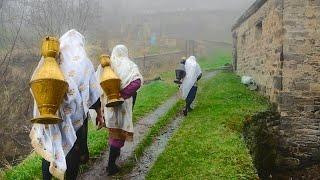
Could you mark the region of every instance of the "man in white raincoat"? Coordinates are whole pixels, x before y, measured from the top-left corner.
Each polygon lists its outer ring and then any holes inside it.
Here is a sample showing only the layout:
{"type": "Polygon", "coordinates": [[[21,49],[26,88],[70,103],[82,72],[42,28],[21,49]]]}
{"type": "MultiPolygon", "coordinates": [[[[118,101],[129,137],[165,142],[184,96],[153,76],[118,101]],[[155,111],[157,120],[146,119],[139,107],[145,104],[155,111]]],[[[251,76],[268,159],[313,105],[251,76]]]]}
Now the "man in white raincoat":
{"type": "Polygon", "coordinates": [[[193,102],[196,96],[197,90],[197,81],[201,79],[202,73],[200,66],[197,62],[195,57],[194,56],[190,56],[185,62],[185,67],[186,75],[184,78],[180,87],[181,96],[186,102],[185,110],[183,112],[185,116],[186,116],[188,112],[192,111],[191,105],[193,102]]]}
{"type": "MultiPolygon", "coordinates": [[[[106,125],[109,131],[109,143],[110,149],[109,160],[107,170],[109,176],[113,175],[119,172],[119,167],[115,164],[116,160],[120,155],[121,148],[124,146],[125,141],[132,141],[134,132],[133,128],[132,115],[132,110],[135,100],[137,91],[143,83],[143,78],[139,70],[137,65],[129,59],[128,54],[128,49],[123,45],[118,45],[112,50],[111,61],[111,67],[116,74],[121,80],[121,89],[120,93],[122,97],[125,101],[122,105],[116,107],[106,108],[105,106],[108,100],[106,95],[101,96],[102,107],[104,107],[104,114],[106,121],[106,125]]],[[[97,75],[100,79],[102,71],[101,65],[99,66],[97,71],[97,75]]]]}
{"type": "MultiPolygon", "coordinates": [[[[64,75],[69,86],[68,91],[58,112],[59,116],[64,120],[60,123],[55,125],[50,125],[46,126],[41,124],[34,124],[30,133],[31,142],[35,152],[43,157],[42,168],[43,179],[50,180],[53,176],[59,179],[76,179],[79,169],[80,164],[85,162],[88,160],[89,156],[87,144],[87,127],[88,112],[90,107],[96,109],[98,115],[97,120],[102,122],[101,106],[99,99],[101,95],[100,87],[96,77],[94,68],[84,49],[84,38],[80,33],[75,30],[70,30],[60,38],[60,68],[64,75]]],[[[35,118],[39,112],[35,102],[34,113],[35,118]]],[[[36,72],[43,62],[43,58],[35,71],[36,72]]]]}

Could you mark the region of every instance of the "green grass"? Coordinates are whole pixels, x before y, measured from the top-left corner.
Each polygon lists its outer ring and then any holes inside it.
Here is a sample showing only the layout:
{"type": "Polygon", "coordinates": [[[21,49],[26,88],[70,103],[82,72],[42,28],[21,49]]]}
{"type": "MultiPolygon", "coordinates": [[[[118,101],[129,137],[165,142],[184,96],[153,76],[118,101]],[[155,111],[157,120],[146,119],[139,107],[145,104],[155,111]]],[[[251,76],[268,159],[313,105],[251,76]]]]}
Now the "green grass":
{"type": "MultiPolygon", "coordinates": [[[[163,116],[159,118],[158,122],[152,127],[144,138],[138,145],[134,152],[134,157],[131,157],[130,161],[125,165],[125,169],[127,169],[122,173],[127,173],[134,167],[135,159],[135,158],[139,158],[138,159],[142,156],[145,149],[151,145],[155,137],[157,137],[163,128],[165,128],[170,122],[184,106],[184,101],[180,100],[167,112],[163,116]]],[[[226,53],[219,52],[221,53],[214,57],[212,57],[214,56],[201,58],[201,61],[207,63],[207,65],[213,65],[219,67],[223,66],[226,62],[228,62],[225,57],[227,57],[226,53]],[[220,62],[220,66],[217,62],[220,62]]],[[[161,79],[165,82],[169,84],[172,83],[175,78],[175,74],[173,71],[169,71],[161,74],[161,79]]]]}
{"type": "MultiPolygon", "coordinates": [[[[135,122],[153,110],[157,108],[160,104],[177,92],[177,88],[172,82],[175,76],[173,72],[162,73],[161,77],[165,80],[163,81],[156,81],[146,85],[142,87],[138,95],[137,100],[134,111],[134,122],[135,122]]],[[[32,153],[22,162],[18,165],[4,171],[0,171],[0,179],[12,179],[16,180],[33,179],[41,179],[41,161],[40,157],[32,153]]],[[[88,143],[90,153],[90,157],[96,157],[100,155],[107,147],[107,131],[104,130],[96,131],[93,125],[89,124],[88,143]]],[[[164,116],[160,120],[148,134],[148,135],[143,142],[136,151],[137,155],[141,154],[143,149],[148,146],[151,142],[152,138],[157,135],[161,128],[165,126],[167,122],[171,120],[170,117],[172,117],[175,111],[177,111],[180,104],[178,103],[164,116]]],[[[228,62],[226,53],[220,52],[214,56],[207,58],[200,58],[200,64],[204,70],[210,70],[225,64],[225,62],[228,62]]]]}
{"type": "Polygon", "coordinates": [[[149,173],[146,179],[257,179],[257,174],[252,162],[251,158],[241,134],[245,117],[253,114],[259,111],[263,111],[267,109],[269,105],[266,99],[256,94],[249,91],[239,83],[240,79],[231,73],[221,73],[205,84],[201,83],[199,87],[202,87],[198,97],[198,101],[196,109],[185,119],[180,128],[169,142],[166,150],[162,153],[149,173]]]}
{"type": "Polygon", "coordinates": [[[171,84],[161,81],[155,81],[142,87],[138,94],[136,104],[134,108],[134,122],[141,118],[150,112],[155,109],[176,92],[177,92],[178,88],[172,83],[171,84]]]}
{"type": "Polygon", "coordinates": [[[160,50],[160,47],[158,46],[151,46],[148,52],[150,54],[159,54],[160,50]]]}
{"type": "MultiPolygon", "coordinates": [[[[150,112],[158,107],[163,102],[168,98],[174,94],[178,90],[175,86],[162,81],[156,81],[142,87],[138,95],[137,100],[134,111],[134,120],[135,122],[150,112]]],[[[22,162],[18,165],[4,171],[0,171],[0,179],[18,180],[35,179],[41,179],[41,161],[40,157],[33,153],[22,162]]],[[[107,140],[108,134],[106,130],[101,130],[99,131],[95,130],[95,126],[90,122],[89,127],[88,142],[90,157],[98,157],[101,153],[107,149],[107,140]]]]}
{"type": "Polygon", "coordinates": [[[88,144],[90,157],[97,157],[102,154],[100,153],[107,148],[107,141],[108,135],[107,131],[102,129],[98,131],[96,130],[96,126],[93,125],[93,123],[90,123],[88,133],[88,144]]]}
{"type": "Polygon", "coordinates": [[[167,83],[173,83],[176,78],[175,79],[176,76],[174,71],[170,71],[168,72],[163,73],[159,76],[161,76],[161,79],[167,83]]]}
{"type": "MultiPolygon", "coordinates": [[[[217,69],[222,67],[226,65],[227,64],[231,64],[231,58],[232,60],[231,54],[229,51],[220,49],[216,49],[208,56],[199,57],[198,62],[201,67],[202,71],[209,71],[217,69]]],[[[161,74],[161,79],[168,83],[172,83],[175,79],[175,72],[173,71],[168,71],[170,72],[165,72],[161,74]]]]}
{"type": "Polygon", "coordinates": [[[121,172],[120,177],[124,175],[129,173],[134,167],[137,159],[138,159],[142,156],[145,149],[151,145],[155,137],[159,136],[161,132],[161,130],[167,126],[174,118],[182,108],[184,104],[183,101],[179,101],[175,103],[175,104],[171,109],[162,116],[159,119],[156,124],[155,123],[152,127],[140,143],[139,143],[134,151],[134,153],[124,165],[121,172]]]}
{"type": "MultiPolygon", "coordinates": [[[[42,179],[41,170],[41,158],[37,155],[34,153],[30,154],[25,160],[16,166],[15,166],[11,169],[6,170],[3,174],[3,178],[5,179],[14,180],[37,179],[42,179]]],[[[95,157],[99,155],[100,155],[101,151],[105,150],[107,146],[107,131],[103,130],[98,131],[94,129],[96,128],[95,127],[90,121],[89,125],[88,142],[90,157],[95,157]]]]}
{"type": "Polygon", "coordinates": [[[198,61],[203,71],[207,71],[219,68],[223,66],[228,63],[229,64],[231,64],[231,56],[230,52],[225,51],[221,50],[217,50],[208,57],[200,57],[198,61]]]}

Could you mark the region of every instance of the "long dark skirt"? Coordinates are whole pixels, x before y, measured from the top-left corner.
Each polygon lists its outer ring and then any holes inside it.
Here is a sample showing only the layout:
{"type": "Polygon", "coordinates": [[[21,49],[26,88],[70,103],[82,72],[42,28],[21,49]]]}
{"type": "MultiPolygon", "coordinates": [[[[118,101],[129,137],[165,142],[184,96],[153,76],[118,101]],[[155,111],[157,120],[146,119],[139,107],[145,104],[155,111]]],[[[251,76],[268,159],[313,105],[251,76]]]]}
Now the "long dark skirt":
{"type": "Polygon", "coordinates": [[[133,111],[134,107],[136,100],[137,96],[137,92],[135,92],[132,97],[133,99],[133,103],[132,109],[133,111]]]}
{"type": "Polygon", "coordinates": [[[195,86],[193,86],[189,92],[187,97],[186,100],[186,109],[189,110],[191,109],[191,105],[192,103],[195,99],[197,91],[197,87],[195,86]]]}
{"type": "MultiPolygon", "coordinates": [[[[86,118],[83,125],[76,133],[77,137],[77,139],[74,145],[67,155],[66,158],[67,167],[66,174],[65,176],[67,180],[76,180],[79,170],[80,165],[86,163],[89,159],[89,153],[87,143],[88,125],[88,121],[86,118]]],[[[42,171],[43,179],[46,180],[51,180],[52,176],[49,171],[49,169],[50,163],[44,159],[42,159],[42,171]]]]}

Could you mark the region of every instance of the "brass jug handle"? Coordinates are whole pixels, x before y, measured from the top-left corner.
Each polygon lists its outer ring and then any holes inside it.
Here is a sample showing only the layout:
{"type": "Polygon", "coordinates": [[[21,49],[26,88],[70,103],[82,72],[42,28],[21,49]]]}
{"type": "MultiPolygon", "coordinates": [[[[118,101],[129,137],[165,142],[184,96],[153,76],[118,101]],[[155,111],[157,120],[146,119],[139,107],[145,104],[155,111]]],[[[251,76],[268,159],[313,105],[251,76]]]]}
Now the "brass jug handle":
{"type": "Polygon", "coordinates": [[[41,53],[41,55],[45,57],[45,58],[48,57],[56,58],[59,54],[60,48],[60,43],[58,39],[54,37],[48,36],[42,40],[41,53]]]}
{"type": "Polygon", "coordinates": [[[104,68],[105,67],[110,66],[111,62],[110,56],[105,54],[102,54],[100,57],[100,62],[102,67],[104,68]]]}

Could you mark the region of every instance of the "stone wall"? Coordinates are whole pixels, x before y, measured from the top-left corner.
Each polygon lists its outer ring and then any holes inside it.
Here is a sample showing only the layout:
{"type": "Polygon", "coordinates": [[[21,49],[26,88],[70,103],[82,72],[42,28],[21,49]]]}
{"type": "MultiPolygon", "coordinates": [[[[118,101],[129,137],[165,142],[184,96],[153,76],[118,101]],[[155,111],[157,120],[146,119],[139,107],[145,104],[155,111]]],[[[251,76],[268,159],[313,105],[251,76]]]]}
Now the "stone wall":
{"type": "Polygon", "coordinates": [[[250,75],[256,80],[260,88],[260,92],[269,97],[271,101],[277,104],[278,111],[281,115],[280,121],[275,123],[271,123],[269,129],[276,130],[278,144],[276,149],[277,153],[275,164],[278,170],[300,168],[320,163],[320,0],[258,0],[237,23],[233,28],[234,48],[234,60],[236,71],[239,75],[250,75]]]}
{"type": "Polygon", "coordinates": [[[269,0],[262,4],[257,2],[256,6],[257,10],[252,7],[248,10],[256,12],[241,24],[233,28],[233,35],[236,48],[235,55],[236,53],[236,61],[237,73],[240,75],[250,75],[256,80],[262,93],[270,97],[272,101],[276,101],[276,95],[281,88],[281,83],[278,79],[281,74],[278,67],[281,66],[281,56],[283,40],[283,30],[282,19],[283,19],[282,8],[283,4],[277,0],[269,0]]]}
{"type": "Polygon", "coordinates": [[[320,161],[320,117],[319,113],[320,107],[320,0],[283,0],[284,4],[284,15],[283,22],[285,31],[284,36],[283,50],[284,58],[282,69],[283,73],[282,80],[283,88],[276,103],[280,104],[278,109],[281,114],[282,120],[278,130],[283,134],[282,148],[284,161],[279,163],[284,166],[288,161],[290,165],[297,166],[306,166],[320,161]]]}

